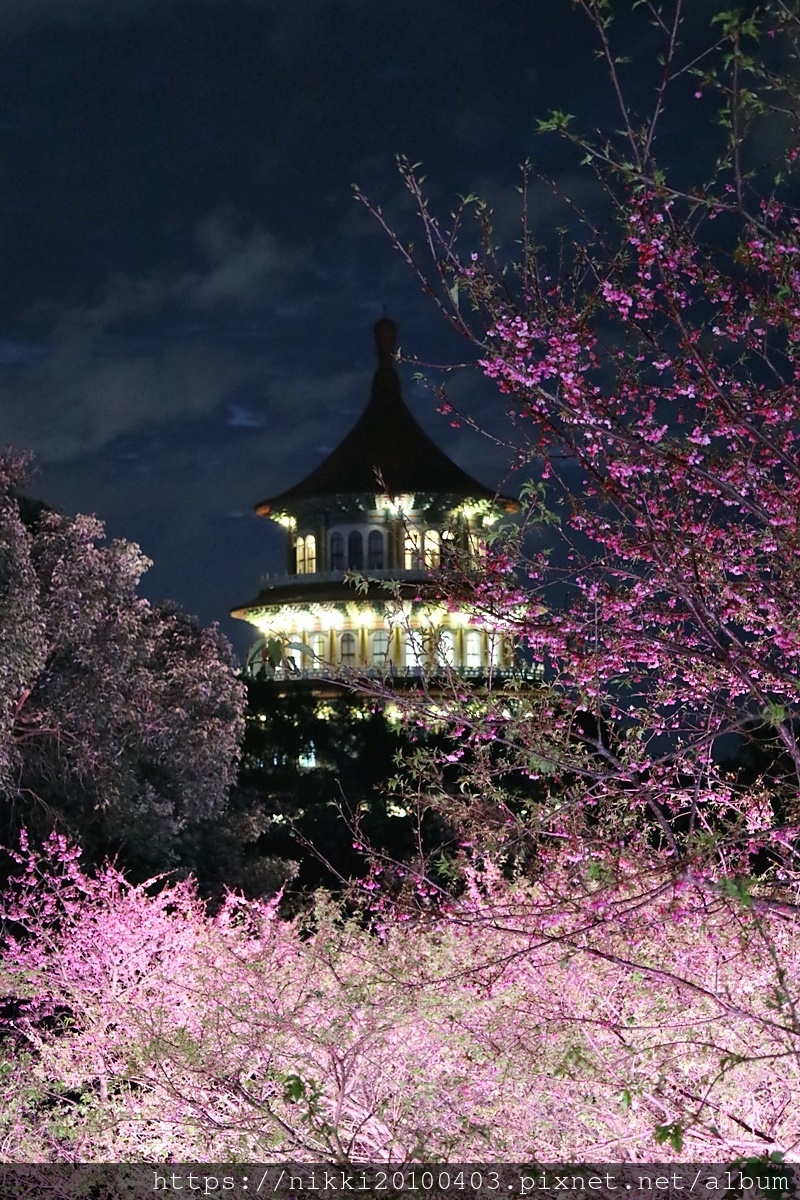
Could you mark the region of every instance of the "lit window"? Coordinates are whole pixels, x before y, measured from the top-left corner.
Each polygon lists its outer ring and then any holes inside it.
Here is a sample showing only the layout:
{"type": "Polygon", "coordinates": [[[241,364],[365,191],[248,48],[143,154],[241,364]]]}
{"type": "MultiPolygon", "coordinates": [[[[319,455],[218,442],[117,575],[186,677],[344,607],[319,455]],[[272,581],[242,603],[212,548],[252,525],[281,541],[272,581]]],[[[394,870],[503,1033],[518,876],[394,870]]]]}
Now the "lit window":
{"type": "Polygon", "coordinates": [[[311,741],[306,749],[298,757],[298,766],[302,769],[314,769],[317,763],[314,743],[311,741]]]}
{"type": "Polygon", "coordinates": [[[334,571],[344,570],[344,539],[342,533],[334,532],[330,538],[330,568],[334,571]]]}
{"type": "Polygon", "coordinates": [[[360,531],[351,531],[348,537],[348,568],[358,570],[363,569],[363,537],[360,531]]]}
{"type": "Polygon", "coordinates": [[[388,632],[383,631],[373,633],[371,642],[372,648],[372,653],[371,658],[373,666],[385,666],[388,660],[390,640],[388,632]]]}
{"type": "Polygon", "coordinates": [[[439,635],[438,651],[440,659],[448,666],[452,667],[455,666],[455,636],[453,631],[449,629],[442,629],[439,635]]]}
{"type": "Polygon", "coordinates": [[[356,636],[352,633],[344,633],[341,637],[341,641],[340,645],[341,651],[341,665],[347,667],[354,667],[356,662],[356,636]]]}
{"type": "Polygon", "coordinates": [[[456,546],[456,538],[453,529],[446,529],[441,532],[441,560],[446,563],[453,560],[455,556],[456,546]]]}
{"type": "Polygon", "coordinates": [[[480,631],[474,630],[468,630],[465,635],[465,664],[467,668],[482,668],[482,635],[480,631]]]}
{"type": "Polygon", "coordinates": [[[384,565],[384,537],[382,532],[378,530],[372,530],[368,536],[368,569],[383,569],[384,565]]]}
{"type": "Polygon", "coordinates": [[[441,560],[441,539],[439,531],[434,529],[425,530],[424,539],[424,557],[426,565],[430,568],[438,568],[441,560]]]}
{"type": "Polygon", "coordinates": [[[327,657],[327,639],[324,633],[317,632],[310,635],[309,640],[310,648],[314,656],[312,663],[313,668],[318,669],[325,661],[327,657]]]}
{"type": "Polygon", "coordinates": [[[404,630],[402,636],[404,665],[407,667],[420,667],[424,660],[424,653],[421,635],[415,631],[404,630]]]}
{"type": "Polygon", "coordinates": [[[411,570],[417,568],[420,564],[420,532],[412,526],[406,530],[404,549],[404,566],[406,570],[411,570]]]}
{"type": "Polygon", "coordinates": [[[297,538],[296,545],[296,569],[298,574],[314,573],[316,569],[316,541],[314,535],[305,535],[297,538]]]}

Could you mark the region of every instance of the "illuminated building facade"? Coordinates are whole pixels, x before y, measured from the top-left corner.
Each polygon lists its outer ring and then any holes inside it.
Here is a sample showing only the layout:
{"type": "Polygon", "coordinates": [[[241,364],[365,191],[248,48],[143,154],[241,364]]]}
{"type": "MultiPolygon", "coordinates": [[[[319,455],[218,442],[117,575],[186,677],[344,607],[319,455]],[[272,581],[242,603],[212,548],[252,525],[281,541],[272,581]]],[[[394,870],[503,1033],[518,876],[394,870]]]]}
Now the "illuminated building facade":
{"type": "Polygon", "coordinates": [[[395,364],[396,326],[385,317],[374,326],[378,363],[367,408],[341,443],[320,465],[296,485],[256,506],[257,513],[282,524],[288,535],[286,572],[264,577],[258,597],[231,613],[255,626],[261,635],[248,657],[247,671],[255,676],[262,672],[280,681],[310,680],[318,690],[343,672],[379,672],[400,680],[445,675],[449,670],[475,678],[512,668],[512,647],[496,629],[437,600],[437,578],[450,561],[463,563],[480,554],[485,532],[503,514],[519,510],[517,502],[497,495],[468,475],[441,451],[416,421],[403,400],[395,364]],[[358,589],[345,576],[357,572],[364,580],[358,589]]]}

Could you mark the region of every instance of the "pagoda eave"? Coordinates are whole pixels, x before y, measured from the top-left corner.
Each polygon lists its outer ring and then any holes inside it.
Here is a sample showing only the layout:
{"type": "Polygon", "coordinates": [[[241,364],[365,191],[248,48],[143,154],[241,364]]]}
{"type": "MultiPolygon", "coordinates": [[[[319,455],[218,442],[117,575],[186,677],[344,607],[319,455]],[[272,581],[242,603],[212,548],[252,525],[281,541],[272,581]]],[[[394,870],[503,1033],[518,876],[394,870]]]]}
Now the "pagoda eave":
{"type": "Polygon", "coordinates": [[[365,587],[357,591],[350,581],[340,576],[330,579],[303,581],[302,577],[290,577],[262,589],[255,599],[231,611],[234,618],[247,619],[259,610],[272,610],[287,605],[362,603],[390,602],[395,599],[413,600],[419,597],[421,603],[438,601],[441,596],[441,582],[424,571],[391,572],[392,580],[388,587],[386,580],[364,577],[365,587]]]}
{"type": "MultiPolygon", "coordinates": [[[[313,514],[325,512],[359,512],[372,513],[380,509],[381,489],[377,482],[370,492],[295,493],[294,489],[271,499],[260,502],[253,508],[256,514],[279,522],[302,519],[313,514]]],[[[413,511],[426,512],[453,513],[470,506],[482,508],[511,515],[521,511],[521,505],[516,499],[492,493],[477,485],[472,492],[446,492],[408,488],[404,490],[396,489],[384,497],[386,509],[397,508],[396,502],[410,495],[414,497],[413,511]]]]}

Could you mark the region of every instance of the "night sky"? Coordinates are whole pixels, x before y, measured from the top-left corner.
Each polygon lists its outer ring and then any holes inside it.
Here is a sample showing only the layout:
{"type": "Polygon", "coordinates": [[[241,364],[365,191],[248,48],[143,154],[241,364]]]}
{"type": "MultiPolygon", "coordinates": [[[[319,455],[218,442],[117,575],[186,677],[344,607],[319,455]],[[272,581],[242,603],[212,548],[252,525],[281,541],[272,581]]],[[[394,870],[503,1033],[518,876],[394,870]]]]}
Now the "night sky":
{"type": "MultiPolygon", "coordinates": [[[[401,347],[427,361],[453,361],[469,350],[451,335],[374,219],[351,196],[355,182],[411,237],[419,227],[394,165],[397,152],[424,164],[434,205],[446,214],[458,193],[480,192],[494,204],[500,237],[515,238],[520,163],[528,156],[578,196],[592,184],[568,165],[557,144],[535,137],[536,119],[555,106],[587,121],[613,120],[610,94],[601,72],[592,72],[589,29],[566,0],[51,0],[0,0],[0,389],[0,443],[34,451],[39,471],[29,491],[67,513],[97,513],[111,535],[137,541],[154,563],[141,588],[153,601],[171,597],[205,624],[217,619],[242,655],[254,636],[228,609],[255,596],[261,573],[283,567],[282,532],[252,513],[254,503],[299,481],[344,436],[367,401],[374,362],[372,325],[385,309],[399,323],[401,347]]],[[[454,430],[408,367],[401,369],[406,398],[421,423],[464,468],[491,485],[502,481],[505,453],[469,430],[454,430]]],[[[498,407],[493,386],[474,371],[454,379],[455,398],[479,419],[498,407]]],[[[546,241],[557,218],[549,193],[536,190],[534,231],[546,241]]]]}

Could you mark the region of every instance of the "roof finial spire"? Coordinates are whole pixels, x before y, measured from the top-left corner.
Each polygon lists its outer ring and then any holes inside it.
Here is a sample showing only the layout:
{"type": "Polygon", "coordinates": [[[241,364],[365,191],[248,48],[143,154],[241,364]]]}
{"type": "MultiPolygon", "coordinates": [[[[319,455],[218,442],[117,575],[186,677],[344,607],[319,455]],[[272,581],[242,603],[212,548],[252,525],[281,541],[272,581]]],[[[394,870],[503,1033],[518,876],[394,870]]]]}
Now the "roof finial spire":
{"type": "Polygon", "coordinates": [[[374,332],[378,359],[382,362],[393,359],[396,349],[397,325],[385,315],[387,309],[384,305],[384,316],[375,323],[374,332]]]}

